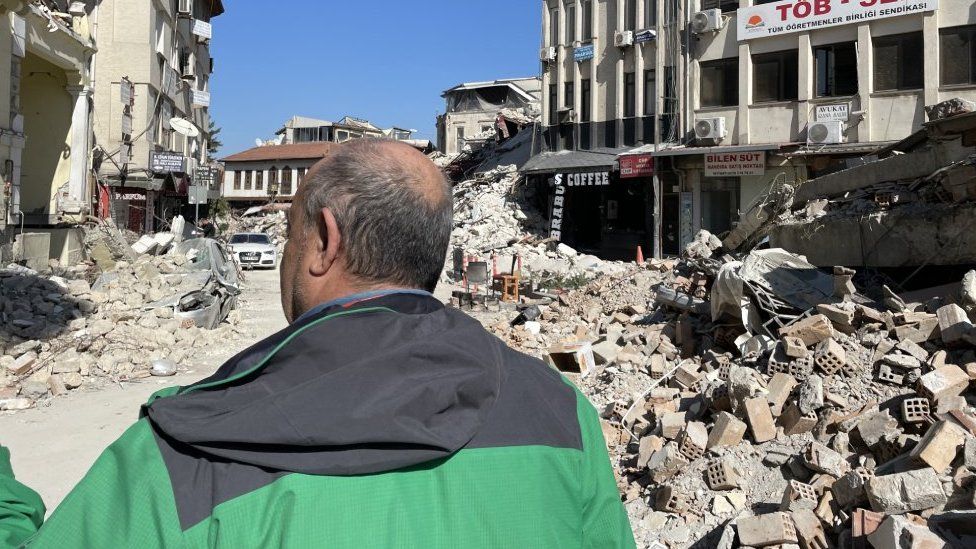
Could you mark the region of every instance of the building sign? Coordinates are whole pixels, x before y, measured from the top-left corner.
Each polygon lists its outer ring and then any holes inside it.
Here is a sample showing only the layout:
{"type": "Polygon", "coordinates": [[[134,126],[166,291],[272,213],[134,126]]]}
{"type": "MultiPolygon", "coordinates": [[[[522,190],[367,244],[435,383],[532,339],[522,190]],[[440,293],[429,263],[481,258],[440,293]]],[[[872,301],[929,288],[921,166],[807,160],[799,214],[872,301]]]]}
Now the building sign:
{"type": "Polygon", "coordinates": [[[656,30],[651,29],[647,29],[635,33],[634,38],[634,43],[637,44],[649,42],[656,40],[656,30]]]}
{"type": "Polygon", "coordinates": [[[211,96],[209,92],[198,90],[192,90],[192,104],[194,108],[209,107],[211,100],[211,96]]]}
{"type": "Polygon", "coordinates": [[[834,104],[820,105],[816,106],[815,115],[815,120],[819,122],[832,120],[847,121],[849,118],[849,105],[845,103],[843,104],[834,104]]]}
{"type": "Polygon", "coordinates": [[[706,177],[760,176],[765,174],[766,160],[766,153],[762,151],[753,151],[751,152],[740,152],[710,153],[704,155],[704,171],[706,177]]]}
{"type": "Polygon", "coordinates": [[[595,54],[594,45],[590,43],[589,45],[581,46],[574,49],[574,59],[576,62],[580,62],[588,60],[593,59],[595,54]]]}
{"type": "Polygon", "coordinates": [[[620,178],[632,178],[654,176],[654,159],[652,155],[648,154],[642,155],[628,155],[619,157],[620,173],[620,178]]]}
{"type": "Polygon", "coordinates": [[[120,101],[123,106],[133,106],[135,94],[134,89],[134,85],[128,77],[123,77],[120,83],[120,101]]]}
{"type": "Polygon", "coordinates": [[[212,39],[212,25],[207,22],[199,20],[193,20],[191,27],[191,32],[202,39],[208,40],[212,39]]]}
{"type": "Polygon", "coordinates": [[[551,215],[550,230],[550,238],[561,241],[561,226],[563,221],[565,193],[565,187],[563,184],[563,175],[557,174],[554,179],[555,183],[555,193],[551,215]]]}
{"type": "Polygon", "coordinates": [[[743,41],[752,39],[800,32],[879,19],[935,11],[938,6],[938,0],[784,0],[737,10],[738,40],[743,41]]]}
{"type": "Polygon", "coordinates": [[[610,176],[609,172],[594,172],[590,173],[584,173],[566,174],[560,182],[565,181],[566,186],[573,187],[600,186],[608,186],[610,183],[610,176]]]}
{"type": "Polygon", "coordinates": [[[181,153],[167,152],[150,152],[150,170],[154,172],[161,173],[173,172],[184,173],[186,168],[186,158],[181,153]]]}

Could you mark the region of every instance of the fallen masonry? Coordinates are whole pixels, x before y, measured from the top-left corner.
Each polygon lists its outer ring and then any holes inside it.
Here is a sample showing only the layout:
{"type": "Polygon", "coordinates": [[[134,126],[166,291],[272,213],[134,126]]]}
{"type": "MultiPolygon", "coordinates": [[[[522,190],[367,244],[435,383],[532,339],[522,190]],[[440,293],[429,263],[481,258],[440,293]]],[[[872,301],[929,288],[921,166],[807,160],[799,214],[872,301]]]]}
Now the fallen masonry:
{"type": "Polygon", "coordinates": [[[216,252],[214,241],[192,240],[176,244],[164,255],[154,255],[173,244],[173,234],[154,240],[154,245],[123,250],[126,240],[114,227],[96,227],[89,230],[88,251],[93,260],[65,269],[54,260],[43,273],[14,264],[0,270],[0,411],[22,410],[44,403],[67,392],[158,375],[172,375],[178,366],[192,366],[218,342],[234,341],[240,333],[236,325],[241,313],[233,310],[239,291],[229,272],[217,272],[209,258],[216,252]],[[153,368],[154,361],[169,363],[169,368],[153,368]],[[110,239],[104,235],[111,230],[116,236],[110,239]],[[152,252],[139,254],[136,249],[152,252]]]}
{"type": "MultiPolygon", "coordinates": [[[[976,332],[965,308],[943,310],[947,301],[965,302],[959,294],[913,303],[874,287],[855,287],[853,270],[840,268],[825,272],[782,250],[762,250],[732,255],[698,244],[683,258],[592,271],[581,283],[550,286],[526,284],[519,303],[477,308],[471,313],[509,344],[542,358],[571,378],[603,413],[604,433],[639,546],[692,547],[868,547],[902,535],[958,547],[976,546],[976,529],[961,526],[954,512],[976,519],[976,413],[972,406],[976,373],[976,332]],[[512,320],[532,307],[533,329],[512,320]],[[575,351],[593,349],[592,363],[575,351]]],[[[487,246],[504,255],[525,236],[505,238],[487,246]]],[[[555,245],[539,244],[549,259],[558,259],[555,245]]],[[[460,228],[473,215],[462,206],[460,228]]]]}

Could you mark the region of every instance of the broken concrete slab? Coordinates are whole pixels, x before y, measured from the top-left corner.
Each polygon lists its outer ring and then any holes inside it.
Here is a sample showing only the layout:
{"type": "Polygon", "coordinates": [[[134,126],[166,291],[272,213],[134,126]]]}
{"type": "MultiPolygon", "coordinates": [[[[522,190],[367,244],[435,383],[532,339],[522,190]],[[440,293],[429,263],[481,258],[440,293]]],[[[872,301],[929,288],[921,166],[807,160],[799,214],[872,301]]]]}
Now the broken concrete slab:
{"type": "Polygon", "coordinates": [[[884,513],[894,514],[931,509],[945,504],[947,499],[941,483],[936,472],[930,468],[922,469],[871,478],[866,482],[866,493],[873,510],[884,513]]]}

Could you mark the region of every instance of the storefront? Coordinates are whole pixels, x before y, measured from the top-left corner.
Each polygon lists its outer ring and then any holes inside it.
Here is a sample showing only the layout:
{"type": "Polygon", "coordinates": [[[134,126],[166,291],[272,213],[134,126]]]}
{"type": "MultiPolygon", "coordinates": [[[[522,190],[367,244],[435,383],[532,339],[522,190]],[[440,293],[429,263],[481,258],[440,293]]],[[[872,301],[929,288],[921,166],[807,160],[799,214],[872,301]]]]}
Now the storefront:
{"type": "Polygon", "coordinates": [[[644,161],[639,170],[633,170],[634,166],[626,165],[624,174],[618,166],[617,151],[602,153],[576,151],[548,156],[541,155],[529,161],[522,170],[546,199],[546,203],[538,205],[549,214],[550,237],[583,253],[597,256],[603,259],[634,261],[639,246],[648,258],[653,254],[654,222],[654,195],[652,183],[653,163],[644,161]]]}

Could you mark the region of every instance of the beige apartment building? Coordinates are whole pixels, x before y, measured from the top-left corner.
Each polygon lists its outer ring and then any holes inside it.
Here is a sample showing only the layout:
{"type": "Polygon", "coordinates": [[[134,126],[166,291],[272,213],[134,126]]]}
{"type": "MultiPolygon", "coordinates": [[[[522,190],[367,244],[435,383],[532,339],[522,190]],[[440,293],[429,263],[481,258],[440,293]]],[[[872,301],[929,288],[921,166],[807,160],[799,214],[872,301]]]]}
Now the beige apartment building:
{"type": "Polygon", "coordinates": [[[702,228],[718,234],[731,230],[741,213],[779,184],[800,185],[806,180],[864,162],[866,157],[921,128],[926,119],[925,107],[955,97],[976,101],[976,0],[913,0],[838,2],[700,0],[685,3],[674,0],[548,0],[543,3],[544,140],[525,172],[552,189],[555,234],[570,244],[605,255],[624,257],[637,241],[652,246],[655,254],[675,254],[702,228]],[[609,173],[607,185],[564,185],[574,173],[609,173]],[[645,206],[627,209],[640,196],[645,206]]]}
{"type": "MultiPolygon", "coordinates": [[[[137,231],[153,231],[161,220],[167,220],[189,208],[187,197],[196,169],[211,165],[207,153],[209,137],[210,78],[214,68],[209,45],[213,35],[211,19],[225,12],[221,0],[103,0],[99,3],[98,28],[97,78],[94,87],[95,127],[95,167],[100,185],[100,208],[107,209],[118,224],[137,231]]],[[[220,193],[218,181],[214,187],[214,197],[220,193]]]]}
{"type": "Polygon", "coordinates": [[[23,249],[15,254],[13,244],[16,239],[29,241],[32,254],[66,260],[77,259],[79,251],[78,235],[70,229],[55,229],[51,227],[76,222],[90,211],[90,188],[88,181],[90,130],[90,92],[92,57],[95,51],[91,27],[94,2],[0,0],[0,180],[0,260],[23,259],[23,249]]]}
{"type": "Polygon", "coordinates": [[[503,111],[515,111],[525,119],[532,119],[538,116],[541,110],[542,86],[540,77],[504,79],[491,81],[462,83],[441,93],[446,105],[445,112],[437,117],[438,150],[444,154],[453,155],[462,152],[470,140],[495,132],[496,128],[507,134],[507,128],[501,128],[505,124],[503,111]]]}

